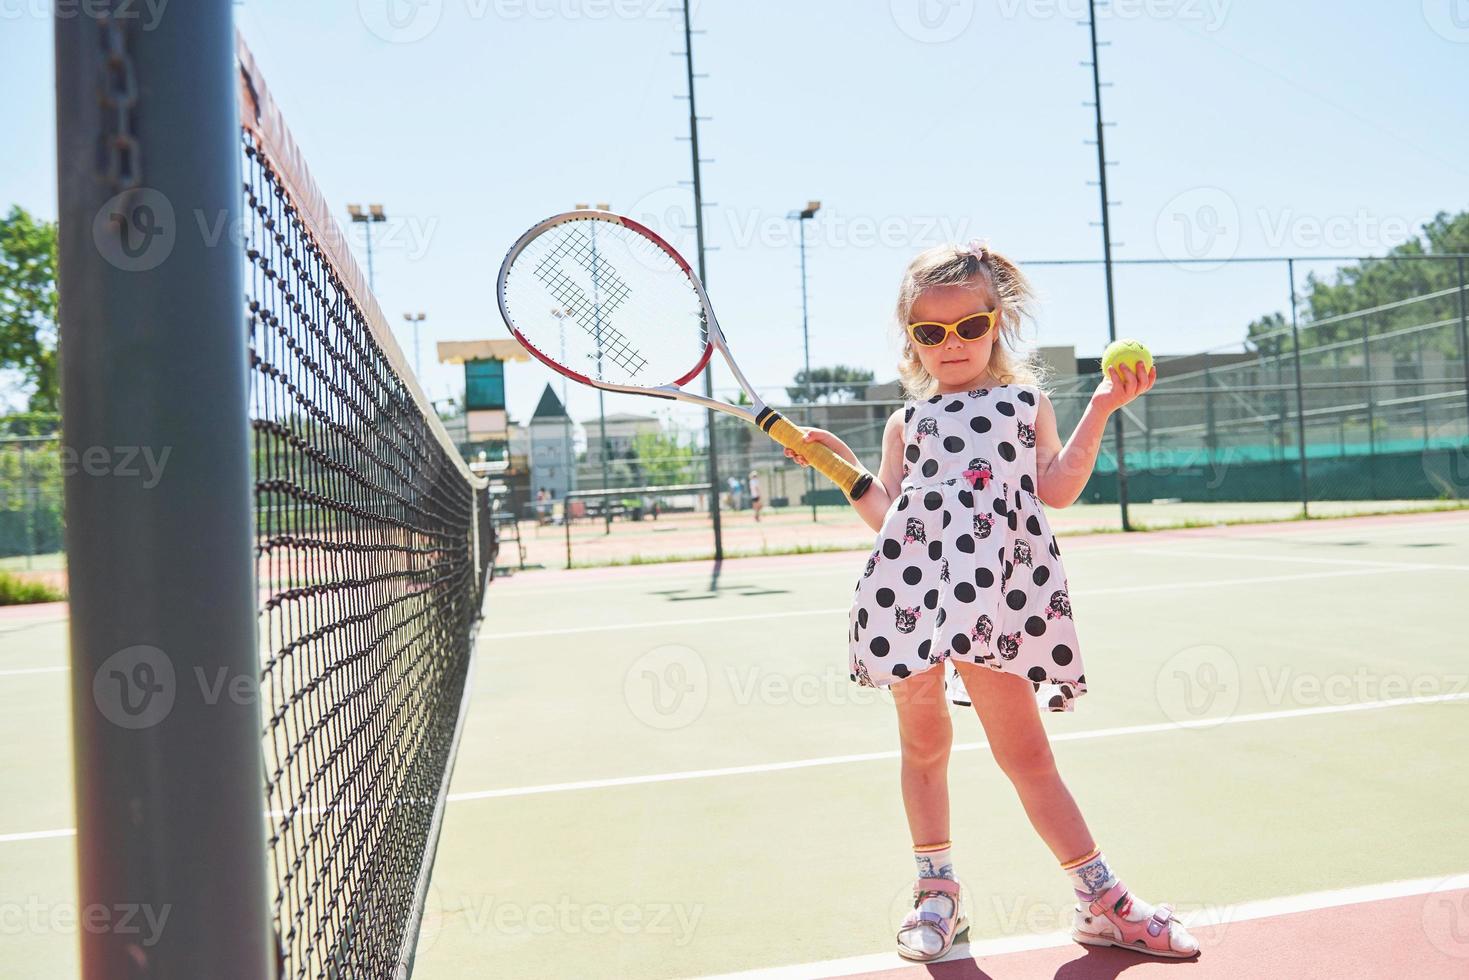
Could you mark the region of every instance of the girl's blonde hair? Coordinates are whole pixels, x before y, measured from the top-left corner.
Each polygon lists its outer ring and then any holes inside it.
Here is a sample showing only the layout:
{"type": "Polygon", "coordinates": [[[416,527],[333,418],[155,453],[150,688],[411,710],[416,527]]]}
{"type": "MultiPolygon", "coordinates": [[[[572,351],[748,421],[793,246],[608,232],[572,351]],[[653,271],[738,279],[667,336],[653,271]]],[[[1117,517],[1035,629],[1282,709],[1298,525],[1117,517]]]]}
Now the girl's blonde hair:
{"type": "Polygon", "coordinates": [[[927,249],[912,260],[904,272],[895,312],[902,351],[898,368],[902,388],[910,398],[925,399],[937,394],[939,382],[922,366],[907,331],[913,305],[922,293],[931,287],[986,284],[999,302],[1001,312],[987,370],[999,384],[1041,384],[1044,379],[1044,364],[1034,352],[1025,352],[1020,344],[1019,332],[1022,320],[1033,319],[1035,295],[1029,282],[1011,260],[987,247],[982,248],[982,259],[970,247],[948,244],[927,249]]]}

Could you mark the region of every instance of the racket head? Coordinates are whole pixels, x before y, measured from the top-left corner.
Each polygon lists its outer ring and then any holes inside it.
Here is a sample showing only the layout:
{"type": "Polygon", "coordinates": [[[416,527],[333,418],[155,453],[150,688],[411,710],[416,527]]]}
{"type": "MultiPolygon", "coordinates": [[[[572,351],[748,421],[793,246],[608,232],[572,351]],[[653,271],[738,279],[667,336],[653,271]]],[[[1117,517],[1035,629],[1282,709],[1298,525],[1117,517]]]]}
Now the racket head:
{"type": "Polygon", "coordinates": [[[500,268],[496,297],[506,325],[524,348],[552,369],[582,383],[611,390],[651,393],[682,386],[703,371],[713,352],[718,328],[704,292],[687,261],[651,229],[629,218],[606,211],[578,210],[553,216],[532,227],[511,247],[500,268]]]}

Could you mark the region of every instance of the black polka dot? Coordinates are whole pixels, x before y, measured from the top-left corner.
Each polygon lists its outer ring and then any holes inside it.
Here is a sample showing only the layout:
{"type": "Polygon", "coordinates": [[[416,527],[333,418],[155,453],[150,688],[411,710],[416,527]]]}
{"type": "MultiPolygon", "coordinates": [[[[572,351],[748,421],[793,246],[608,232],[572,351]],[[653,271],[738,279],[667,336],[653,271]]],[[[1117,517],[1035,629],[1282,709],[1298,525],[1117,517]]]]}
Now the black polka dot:
{"type": "Polygon", "coordinates": [[[1001,442],[998,448],[999,455],[1006,461],[1014,461],[1016,458],[1016,451],[1014,446],[1008,442],[1001,442]]]}
{"type": "Polygon", "coordinates": [[[1000,401],[995,404],[995,409],[998,413],[1009,417],[1015,415],[1015,408],[1010,402],[1000,401]]]}
{"type": "Polygon", "coordinates": [[[1033,581],[1037,586],[1043,586],[1049,579],[1051,574],[1049,568],[1043,565],[1035,567],[1032,575],[1033,581]]]}
{"type": "Polygon", "coordinates": [[[1057,665],[1064,666],[1068,665],[1073,660],[1073,652],[1066,644],[1058,644],[1052,651],[1052,658],[1057,665]]]}
{"type": "Polygon", "coordinates": [[[909,444],[905,451],[905,457],[909,463],[913,463],[918,461],[921,452],[919,446],[915,444],[909,444]]]}
{"type": "Polygon", "coordinates": [[[1084,673],[1077,678],[1077,683],[1080,685],[1084,685],[1086,682],[1084,673]]]}
{"type": "Polygon", "coordinates": [[[970,638],[963,633],[959,633],[954,635],[951,641],[951,646],[955,652],[962,655],[967,653],[970,648],[970,638]]]}
{"type": "Polygon", "coordinates": [[[1028,618],[1025,624],[1025,630],[1029,635],[1037,637],[1042,635],[1046,629],[1046,622],[1041,616],[1033,616],[1028,618]]]}
{"type": "Polygon", "coordinates": [[[936,540],[929,543],[928,552],[930,560],[937,562],[942,558],[942,545],[941,541],[936,540]]]}
{"type": "Polygon", "coordinates": [[[862,627],[866,627],[868,622],[868,614],[866,609],[863,608],[858,611],[857,622],[862,627]]]}
{"type": "Polygon", "coordinates": [[[956,412],[961,411],[964,407],[964,403],[956,399],[945,406],[945,411],[950,412],[956,412]]]}
{"type": "Polygon", "coordinates": [[[924,595],[924,603],[925,607],[931,610],[936,608],[939,600],[939,591],[936,589],[931,589],[924,595]]]}
{"type": "Polygon", "coordinates": [[[1033,494],[1035,491],[1034,482],[1028,474],[1023,474],[1020,480],[1020,484],[1022,489],[1033,494]]]}
{"type": "Polygon", "coordinates": [[[937,510],[943,505],[943,499],[941,494],[935,491],[929,491],[924,498],[924,506],[929,510],[937,510]]]}
{"type": "Polygon", "coordinates": [[[929,459],[922,464],[921,471],[922,475],[926,478],[932,478],[937,474],[939,467],[937,460],[929,459]]]}
{"type": "Polygon", "coordinates": [[[897,510],[901,511],[906,509],[909,503],[909,499],[906,493],[899,496],[897,506],[897,510]]]}
{"type": "Polygon", "coordinates": [[[994,573],[988,568],[981,567],[976,570],[975,575],[976,584],[981,588],[990,588],[994,582],[994,573]]]}
{"type": "Polygon", "coordinates": [[[1027,519],[1026,524],[1027,530],[1033,535],[1040,535],[1042,532],[1039,517],[1034,514],[1027,519]]]}
{"type": "Polygon", "coordinates": [[[936,627],[942,627],[946,619],[946,611],[941,608],[938,613],[935,623],[936,627]]]}
{"type": "Polygon", "coordinates": [[[922,579],[922,570],[916,565],[904,569],[902,576],[905,583],[909,585],[918,585],[922,579]]]}
{"type": "Polygon", "coordinates": [[[895,601],[895,594],[892,589],[882,588],[875,593],[875,601],[880,607],[887,608],[892,606],[895,601]]]}
{"type": "Polygon", "coordinates": [[[1021,390],[1017,395],[1018,400],[1029,405],[1034,405],[1036,401],[1034,394],[1030,392],[1021,390]]]}
{"type": "Polygon", "coordinates": [[[889,651],[889,643],[887,639],[881,636],[877,636],[870,641],[869,648],[872,653],[878,657],[883,657],[887,655],[889,651]]]}
{"type": "Polygon", "coordinates": [[[967,509],[971,509],[974,505],[974,498],[972,492],[966,488],[958,492],[957,497],[959,504],[967,509]]]}
{"type": "Polygon", "coordinates": [[[910,673],[909,668],[905,665],[901,663],[895,663],[892,668],[892,674],[900,679],[908,677],[910,673]]]}
{"type": "Polygon", "coordinates": [[[1026,600],[1026,595],[1022,590],[1016,589],[1010,591],[1006,597],[1006,604],[1013,610],[1018,610],[1024,607],[1026,600]]]}
{"type": "Polygon", "coordinates": [[[970,426],[976,433],[984,433],[990,430],[992,423],[986,416],[977,416],[971,420],[970,426]]]}
{"type": "Polygon", "coordinates": [[[943,396],[941,395],[935,395],[928,399],[928,403],[932,404],[936,404],[940,401],[943,396]]]}
{"type": "Polygon", "coordinates": [[[1022,507],[1022,499],[1020,490],[1016,490],[1014,500],[1015,498],[1015,507],[1018,509],[1022,507]]]}
{"type": "Polygon", "coordinates": [[[975,550],[975,544],[973,535],[966,533],[960,535],[956,540],[955,544],[958,551],[967,554],[972,554],[975,550]]]}
{"type": "Polygon", "coordinates": [[[1056,695],[1051,697],[1048,703],[1049,710],[1055,711],[1059,711],[1063,709],[1064,702],[1060,695],[1056,695]]]}
{"type": "Polygon", "coordinates": [[[931,640],[925,640],[918,646],[917,651],[919,657],[926,659],[931,647],[931,640]]]}
{"type": "Polygon", "coordinates": [[[905,423],[911,420],[917,406],[910,406],[905,409],[904,418],[905,423]]]}
{"type": "Polygon", "coordinates": [[[967,603],[975,601],[976,595],[975,587],[967,582],[960,581],[953,587],[953,594],[959,601],[967,603]]]}
{"type": "Polygon", "coordinates": [[[890,537],[883,542],[882,551],[884,557],[890,560],[899,558],[901,552],[901,545],[899,541],[890,537]]]}
{"type": "Polygon", "coordinates": [[[942,527],[947,529],[952,519],[950,514],[946,510],[943,515],[942,522],[942,527]]]}
{"type": "Polygon", "coordinates": [[[1008,527],[1013,531],[1018,529],[1018,515],[1012,511],[1007,516],[1008,527]]]}
{"type": "Polygon", "coordinates": [[[1003,568],[1004,576],[1008,579],[1013,573],[1013,565],[1011,561],[1006,558],[1003,562],[1003,568]]]}
{"type": "Polygon", "coordinates": [[[965,442],[961,437],[954,435],[946,436],[943,442],[943,446],[946,451],[951,453],[958,454],[963,452],[965,448],[965,442]]]}
{"type": "Polygon", "coordinates": [[[1028,671],[1026,676],[1034,683],[1038,684],[1047,681],[1047,674],[1044,668],[1038,666],[1034,666],[1028,671]]]}

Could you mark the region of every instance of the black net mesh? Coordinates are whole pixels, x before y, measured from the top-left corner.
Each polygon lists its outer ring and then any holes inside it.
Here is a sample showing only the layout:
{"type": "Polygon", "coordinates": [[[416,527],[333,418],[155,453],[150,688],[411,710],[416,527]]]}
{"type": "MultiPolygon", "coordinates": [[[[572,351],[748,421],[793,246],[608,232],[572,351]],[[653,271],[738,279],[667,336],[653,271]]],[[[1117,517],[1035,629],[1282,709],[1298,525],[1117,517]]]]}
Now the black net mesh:
{"type": "Polygon", "coordinates": [[[435,813],[451,757],[492,538],[477,539],[484,498],[431,426],[428,412],[372,334],[357,300],[308,233],[276,172],[248,138],[244,148],[245,240],[261,642],[264,752],[274,913],[284,977],[393,977],[421,895],[421,869],[432,858],[435,813]]]}

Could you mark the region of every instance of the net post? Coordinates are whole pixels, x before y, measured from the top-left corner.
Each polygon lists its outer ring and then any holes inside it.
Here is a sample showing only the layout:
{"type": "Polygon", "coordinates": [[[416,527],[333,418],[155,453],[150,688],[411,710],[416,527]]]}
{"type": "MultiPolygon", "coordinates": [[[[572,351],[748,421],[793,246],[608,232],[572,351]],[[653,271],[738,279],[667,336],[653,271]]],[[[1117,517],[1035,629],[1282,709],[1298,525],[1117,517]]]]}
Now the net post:
{"type": "Polygon", "coordinates": [[[58,5],[54,23],[57,99],[63,445],[70,597],[71,692],[77,820],[78,910],[126,909],[164,923],[149,946],[136,931],[79,929],[83,977],[258,978],[276,976],[266,880],[255,609],[241,256],[234,234],[240,218],[235,44],[230,0],[196,0],[155,10],[140,4],[58,5]]]}

